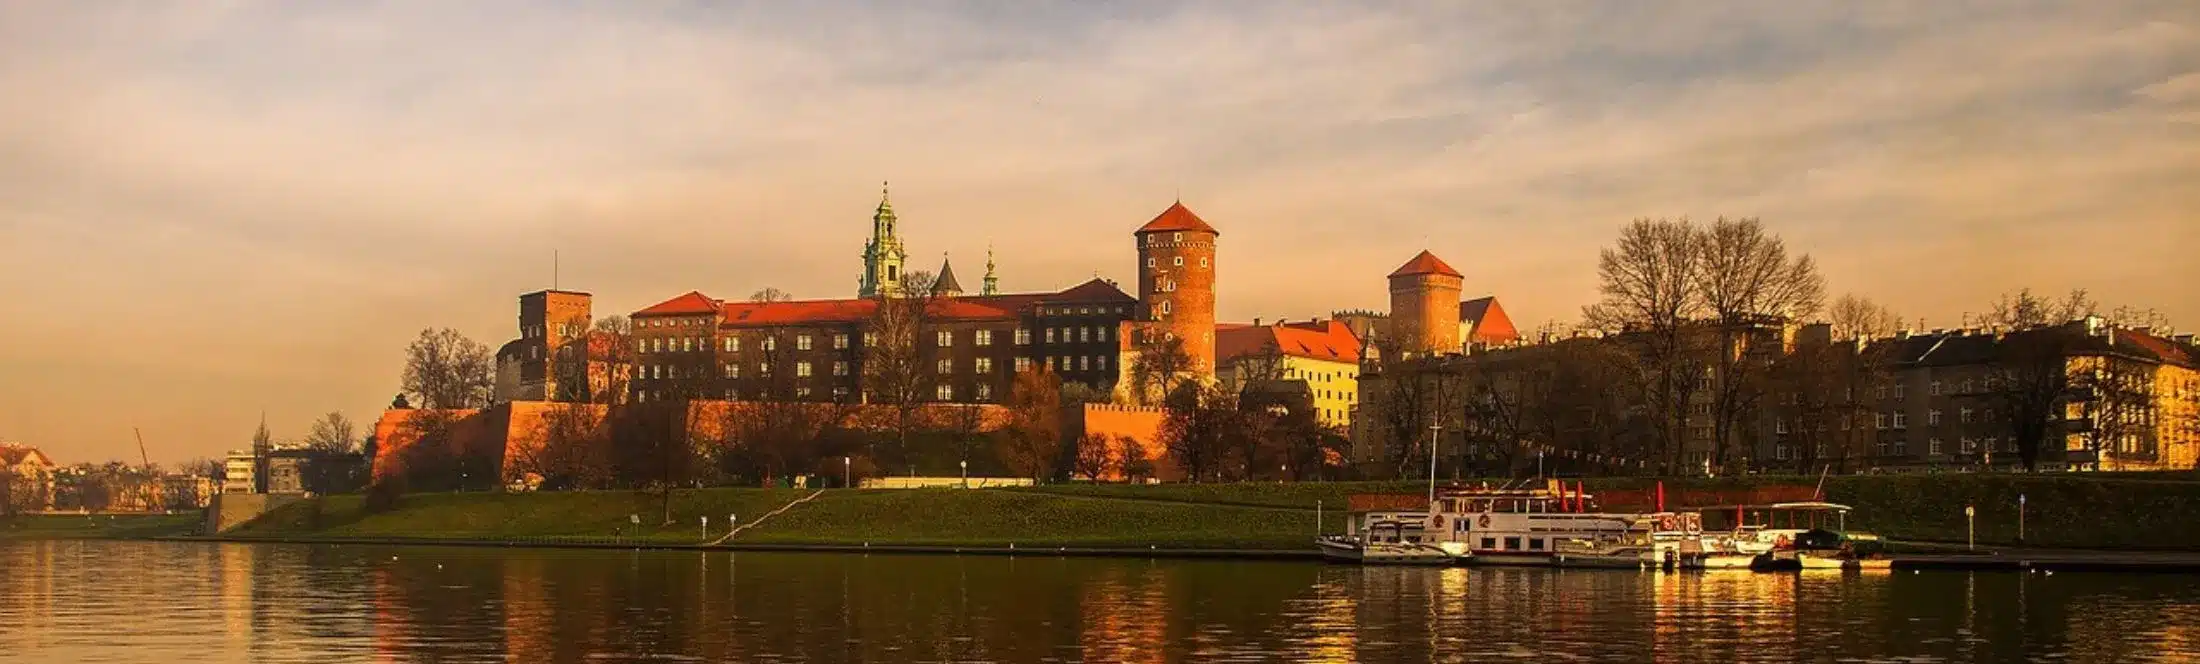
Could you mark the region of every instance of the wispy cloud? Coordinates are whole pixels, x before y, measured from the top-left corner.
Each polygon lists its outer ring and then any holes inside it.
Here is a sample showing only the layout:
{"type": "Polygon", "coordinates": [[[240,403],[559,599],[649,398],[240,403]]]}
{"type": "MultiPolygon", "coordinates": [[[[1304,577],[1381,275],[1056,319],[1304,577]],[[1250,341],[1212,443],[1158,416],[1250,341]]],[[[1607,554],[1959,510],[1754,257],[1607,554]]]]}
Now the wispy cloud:
{"type": "Polygon", "coordinates": [[[2035,3],[1382,3],[990,3],[865,6],[833,3],[513,3],[9,3],[0,12],[0,277],[13,287],[0,303],[16,343],[0,344],[0,435],[46,445],[67,459],[123,455],[130,423],[145,425],[165,458],[214,453],[240,443],[262,406],[287,430],[330,408],[366,417],[394,391],[401,346],[422,325],[453,325],[495,344],[511,333],[514,294],[547,284],[551,251],[563,253],[563,285],[594,290],[605,310],[629,310],[694,287],[728,298],[771,284],[810,297],[849,293],[879,180],[892,179],[913,251],[927,264],[949,250],[973,266],[991,243],[1010,288],[1042,289],[1132,271],[1128,231],[1178,195],[1224,230],[1223,316],[1299,317],[1384,304],[1382,273],[1427,246],[1527,320],[1568,319],[1593,294],[1593,253],[1628,217],[1756,215],[1822,260],[1836,290],[1869,292],[1909,314],[1951,323],[2006,288],[2078,286],[2200,326],[2189,257],[2200,226],[2200,9],[2187,2],[2035,3]]]}

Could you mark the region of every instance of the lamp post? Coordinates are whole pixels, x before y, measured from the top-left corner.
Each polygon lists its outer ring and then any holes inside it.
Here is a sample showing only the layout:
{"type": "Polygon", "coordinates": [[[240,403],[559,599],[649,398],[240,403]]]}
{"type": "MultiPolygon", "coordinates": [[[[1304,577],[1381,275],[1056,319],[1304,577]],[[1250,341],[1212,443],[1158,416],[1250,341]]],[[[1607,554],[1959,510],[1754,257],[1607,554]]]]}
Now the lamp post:
{"type": "Polygon", "coordinates": [[[961,487],[966,489],[969,488],[968,482],[967,469],[968,464],[966,459],[958,462],[961,472],[961,487]]]}
{"type": "Polygon", "coordinates": [[[852,457],[848,456],[843,456],[844,466],[844,488],[852,488],[852,457]]]}
{"type": "Polygon", "coordinates": [[[2023,544],[2025,540],[2025,517],[2026,499],[2025,495],[2020,493],[2018,502],[2019,504],[2019,531],[2017,539],[2019,544],[2023,544]]]}
{"type": "Polygon", "coordinates": [[[1965,512],[1967,526],[1967,550],[1975,550],[1975,506],[1966,505],[1965,512]]]}
{"type": "Polygon", "coordinates": [[[1437,457],[1442,427],[1436,416],[1431,416],[1431,436],[1428,453],[1429,457],[1429,473],[1428,500],[1430,515],[1434,516],[1435,506],[1435,491],[1437,472],[1437,457]]]}

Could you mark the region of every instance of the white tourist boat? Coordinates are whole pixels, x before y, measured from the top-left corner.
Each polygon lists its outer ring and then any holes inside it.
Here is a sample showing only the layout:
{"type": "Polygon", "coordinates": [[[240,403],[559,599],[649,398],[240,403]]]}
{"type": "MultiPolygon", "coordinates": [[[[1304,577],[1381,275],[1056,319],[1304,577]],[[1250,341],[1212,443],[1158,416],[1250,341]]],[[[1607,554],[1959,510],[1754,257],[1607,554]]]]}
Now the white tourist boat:
{"type": "Polygon", "coordinates": [[[1458,557],[1430,539],[1428,513],[1408,511],[1371,511],[1358,514],[1348,520],[1346,533],[1339,535],[1324,535],[1316,539],[1317,547],[1327,559],[1365,564],[1422,565],[1450,565],[1458,557]]]}
{"type": "Polygon", "coordinates": [[[1845,523],[1850,506],[1829,502],[1808,501],[1751,505],[1736,505],[1706,508],[1702,511],[1707,527],[1702,543],[1707,553],[1718,553],[1722,558],[1748,556],[1754,569],[1884,569],[1892,563],[1877,553],[1879,539],[1871,534],[1848,532],[1845,523]]]}
{"type": "Polygon", "coordinates": [[[1679,559],[1693,515],[1676,513],[1609,513],[1593,511],[1593,497],[1580,490],[1568,491],[1560,482],[1550,481],[1543,488],[1515,489],[1455,489],[1437,492],[1435,516],[1429,520],[1434,539],[1470,565],[1564,565],[1624,566],[1629,559],[1659,566],[1679,559]]]}

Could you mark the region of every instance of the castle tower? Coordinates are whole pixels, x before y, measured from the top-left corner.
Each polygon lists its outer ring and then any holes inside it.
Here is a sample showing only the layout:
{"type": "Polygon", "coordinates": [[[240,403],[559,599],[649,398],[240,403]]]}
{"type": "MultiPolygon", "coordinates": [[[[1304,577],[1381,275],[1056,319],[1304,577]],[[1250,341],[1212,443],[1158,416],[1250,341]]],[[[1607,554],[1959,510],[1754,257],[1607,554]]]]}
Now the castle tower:
{"type": "Polygon", "coordinates": [[[952,269],[951,260],[943,255],[943,261],[942,266],[936,275],[932,287],[933,296],[944,297],[959,297],[965,294],[952,269]]]}
{"type": "Polygon", "coordinates": [[[1459,335],[1460,298],[1463,284],[1463,275],[1425,249],[1388,276],[1391,304],[1388,333],[1391,357],[1407,357],[1460,352],[1461,346],[1459,335]]]}
{"type": "Polygon", "coordinates": [[[873,231],[862,255],[864,267],[859,280],[859,297],[891,296],[899,292],[905,252],[895,227],[897,218],[892,208],[886,185],[882,182],[882,197],[873,217],[873,231]]]}
{"type": "Polygon", "coordinates": [[[1139,302],[1137,316],[1147,329],[1163,331],[1181,338],[1198,376],[1204,378],[1213,376],[1215,359],[1213,334],[1215,325],[1216,243],[1219,233],[1178,201],[1134,232],[1139,260],[1139,302]]]}
{"type": "Polygon", "coordinates": [[[519,313],[521,340],[519,363],[519,379],[524,395],[552,401],[578,401],[587,399],[585,378],[587,334],[591,324],[591,295],[582,291],[545,290],[521,295],[519,313]],[[581,379],[578,385],[560,385],[562,379],[581,379]],[[542,386],[539,392],[533,389],[534,384],[542,386]]]}

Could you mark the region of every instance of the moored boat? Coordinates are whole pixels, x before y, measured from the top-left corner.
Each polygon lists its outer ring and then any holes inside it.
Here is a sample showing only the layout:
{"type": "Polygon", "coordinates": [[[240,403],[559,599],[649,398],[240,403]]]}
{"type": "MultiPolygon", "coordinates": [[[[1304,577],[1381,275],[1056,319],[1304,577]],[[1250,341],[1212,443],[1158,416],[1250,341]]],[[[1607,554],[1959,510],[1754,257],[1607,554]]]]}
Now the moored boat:
{"type": "Polygon", "coordinates": [[[1326,559],[1364,564],[1411,565],[1450,565],[1458,557],[1437,543],[1429,541],[1427,531],[1428,517],[1427,512],[1379,511],[1362,513],[1347,521],[1347,532],[1340,535],[1324,535],[1317,538],[1315,544],[1326,559]]]}

